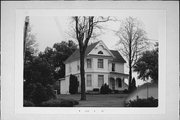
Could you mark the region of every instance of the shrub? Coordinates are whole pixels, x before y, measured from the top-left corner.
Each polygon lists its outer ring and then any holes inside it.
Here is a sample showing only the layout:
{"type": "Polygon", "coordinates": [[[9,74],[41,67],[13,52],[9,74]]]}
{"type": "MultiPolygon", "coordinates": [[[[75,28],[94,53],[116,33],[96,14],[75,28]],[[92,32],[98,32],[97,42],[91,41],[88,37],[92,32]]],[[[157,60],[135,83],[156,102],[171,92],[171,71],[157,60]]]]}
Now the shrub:
{"type": "Polygon", "coordinates": [[[130,99],[129,104],[128,102],[126,106],[131,107],[157,107],[158,105],[158,99],[154,99],[153,97],[150,97],[146,99],[142,99],[136,98],[138,99],[131,101],[130,99]]]}
{"type": "Polygon", "coordinates": [[[95,92],[99,92],[99,88],[94,88],[93,91],[95,92]]]}
{"type": "Polygon", "coordinates": [[[53,85],[49,85],[48,83],[46,90],[46,94],[47,92],[48,99],[55,99],[56,97],[55,92],[54,94],[54,90],[52,86],[53,85]]]}
{"type": "Polygon", "coordinates": [[[73,107],[73,102],[68,100],[63,100],[60,105],[62,107],[73,107]]]}
{"type": "Polygon", "coordinates": [[[53,99],[46,101],[42,102],[41,106],[46,107],[61,107],[61,100],[57,99],[53,99]]]}
{"type": "Polygon", "coordinates": [[[62,101],[69,101],[73,103],[73,105],[78,105],[79,103],[79,102],[73,99],[67,99],[69,100],[66,99],[62,101]]]}
{"type": "Polygon", "coordinates": [[[37,83],[36,86],[35,90],[32,95],[32,102],[37,106],[39,106],[43,101],[47,101],[49,98],[47,94],[46,89],[41,83],[37,83]]]}
{"type": "Polygon", "coordinates": [[[107,84],[105,82],[105,84],[101,86],[100,91],[101,94],[106,94],[111,93],[111,90],[107,84]]]}
{"type": "Polygon", "coordinates": [[[80,103],[78,101],[71,99],[65,100],[67,99],[53,99],[46,101],[42,102],[41,106],[44,107],[74,107],[72,106],[77,105],[80,103]]]}
{"type": "Polygon", "coordinates": [[[116,94],[119,93],[119,90],[113,90],[115,94],[116,92],[116,94]]]}
{"type": "Polygon", "coordinates": [[[78,93],[78,89],[79,83],[76,76],[72,75],[70,75],[70,79],[69,82],[70,80],[69,88],[69,92],[70,94],[74,94],[78,93]]]}
{"type": "Polygon", "coordinates": [[[128,94],[129,92],[126,88],[125,90],[124,88],[123,93],[128,94]]]}
{"type": "Polygon", "coordinates": [[[26,100],[24,100],[23,106],[26,107],[28,107],[35,106],[33,102],[26,100]]]}
{"type": "Polygon", "coordinates": [[[32,99],[33,92],[35,91],[36,85],[37,84],[32,83],[28,83],[24,82],[24,87],[23,85],[24,89],[23,93],[24,99],[25,100],[31,101],[32,99]]]}

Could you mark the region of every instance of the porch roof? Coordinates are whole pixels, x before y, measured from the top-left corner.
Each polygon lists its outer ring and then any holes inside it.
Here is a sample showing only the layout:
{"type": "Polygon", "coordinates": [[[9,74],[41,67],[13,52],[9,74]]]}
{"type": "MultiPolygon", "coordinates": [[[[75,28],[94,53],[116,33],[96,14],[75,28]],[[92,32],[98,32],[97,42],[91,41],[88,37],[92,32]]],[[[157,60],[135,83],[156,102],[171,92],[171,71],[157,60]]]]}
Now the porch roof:
{"type": "Polygon", "coordinates": [[[110,77],[121,77],[128,78],[130,76],[128,74],[115,72],[110,72],[109,78],[110,77]]]}

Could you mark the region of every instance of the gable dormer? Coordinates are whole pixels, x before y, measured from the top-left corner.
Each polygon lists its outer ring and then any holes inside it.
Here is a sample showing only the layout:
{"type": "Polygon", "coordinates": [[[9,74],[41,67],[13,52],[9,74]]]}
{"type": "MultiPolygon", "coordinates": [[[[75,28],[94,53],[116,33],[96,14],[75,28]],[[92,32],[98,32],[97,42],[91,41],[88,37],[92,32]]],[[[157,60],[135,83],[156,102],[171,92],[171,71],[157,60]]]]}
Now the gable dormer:
{"type": "Polygon", "coordinates": [[[101,41],[94,47],[94,50],[93,48],[89,54],[90,55],[95,55],[106,56],[110,56],[114,58],[114,56],[104,43],[101,41]]]}

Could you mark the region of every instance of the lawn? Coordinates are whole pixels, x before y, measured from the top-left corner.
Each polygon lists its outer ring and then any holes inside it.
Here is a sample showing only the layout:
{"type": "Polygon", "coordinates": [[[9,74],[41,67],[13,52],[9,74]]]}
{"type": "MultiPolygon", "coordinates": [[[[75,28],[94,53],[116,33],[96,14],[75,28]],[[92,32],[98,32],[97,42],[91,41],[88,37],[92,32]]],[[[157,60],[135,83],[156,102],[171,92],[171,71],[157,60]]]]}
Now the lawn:
{"type": "Polygon", "coordinates": [[[85,101],[81,101],[80,98],[80,94],[77,94],[73,95],[58,95],[58,98],[67,99],[73,99],[79,101],[79,105],[74,106],[77,107],[124,107],[124,102],[126,98],[129,95],[125,94],[108,94],[102,95],[104,94],[92,95],[86,95],[87,100],[85,101]]]}

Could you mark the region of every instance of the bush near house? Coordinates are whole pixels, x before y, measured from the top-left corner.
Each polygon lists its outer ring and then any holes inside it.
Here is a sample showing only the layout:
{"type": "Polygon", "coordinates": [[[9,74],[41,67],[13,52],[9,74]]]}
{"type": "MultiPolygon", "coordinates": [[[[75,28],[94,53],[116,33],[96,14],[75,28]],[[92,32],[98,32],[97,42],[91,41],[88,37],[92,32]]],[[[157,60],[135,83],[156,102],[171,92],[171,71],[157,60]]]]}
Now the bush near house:
{"type": "Polygon", "coordinates": [[[100,89],[100,93],[103,94],[108,94],[112,92],[112,91],[106,83],[102,85],[100,89]]]}
{"type": "Polygon", "coordinates": [[[77,105],[80,103],[78,101],[71,99],[67,100],[59,99],[52,99],[44,102],[42,102],[41,106],[44,107],[74,107],[72,106],[77,105]]]}
{"type": "Polygon", "coordinates": [[[158,99],[152,98],[154,97],[150,97],[146,99],[141,99],[137,98],[136,100],[130,100],[129,103],[126,104],[127,107],[158,107],[158,99]]]}
{"type": "Polygon", "coordinates": [[[71,74],[70,76],[70,80],[68,81],[70,81],[69,88],[69,92],[70,94],[74,94],[78,93],[78,89],[79,83],[76,76],[75,76],[71,74]]]}
{"type": "Polygon", "coordinates": [[[41,83],[30,83],[26,84],[23,85],[25,85],[24,88],[24,106],[29,106],[29,104],[30,102],[34,104],[33,106],[40,106],[40,104],[44,101],[46,101],[50,99],[55,99],[56,97],[55,92],[54,94],[54,90],[52,86],[52,85],[43,86],[41,83]]]}

